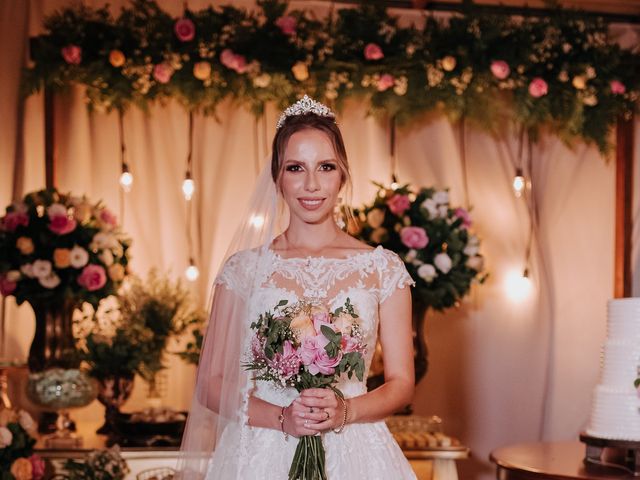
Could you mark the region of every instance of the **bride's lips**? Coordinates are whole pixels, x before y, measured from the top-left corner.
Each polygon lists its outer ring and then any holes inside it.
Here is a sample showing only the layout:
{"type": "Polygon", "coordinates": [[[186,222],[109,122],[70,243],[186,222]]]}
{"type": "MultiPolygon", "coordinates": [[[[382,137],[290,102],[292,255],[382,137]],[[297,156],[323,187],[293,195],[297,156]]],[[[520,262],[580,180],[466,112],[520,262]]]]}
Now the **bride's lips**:
{"type": "Polygon", "coordinates": [[[321,207],[325,199],[323,198],[298,198],[298,200],[302,207],[307,210],[315,210],[321,207]]]}

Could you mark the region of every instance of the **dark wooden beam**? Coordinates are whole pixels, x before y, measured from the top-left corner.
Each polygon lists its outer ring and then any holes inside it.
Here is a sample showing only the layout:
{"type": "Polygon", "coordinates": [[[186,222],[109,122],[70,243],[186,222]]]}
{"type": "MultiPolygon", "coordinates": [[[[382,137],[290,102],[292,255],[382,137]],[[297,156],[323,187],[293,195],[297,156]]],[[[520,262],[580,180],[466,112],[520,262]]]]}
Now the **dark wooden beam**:
{"type": "Polygon", "coordinates": [[[44,114],[45,158],[45,184],[46,188],[55,188],[55,166],[57,153],[55,146],[55,133],[54,110],[54,94],[50,87],[45,87],[44,92],[44,114]]]}
{"type": "Polygon", "coordinates": [[[631,297],[632,278],[631,265],[631,254],[632,244],[631,240],[632,226],[633,184],[633,151],[634,147],[633,134],[633,118],[627,119],[619,118],[617,125],[616,137],[616,190],[615,223],[615,263],[614,298],[631,297]]]}

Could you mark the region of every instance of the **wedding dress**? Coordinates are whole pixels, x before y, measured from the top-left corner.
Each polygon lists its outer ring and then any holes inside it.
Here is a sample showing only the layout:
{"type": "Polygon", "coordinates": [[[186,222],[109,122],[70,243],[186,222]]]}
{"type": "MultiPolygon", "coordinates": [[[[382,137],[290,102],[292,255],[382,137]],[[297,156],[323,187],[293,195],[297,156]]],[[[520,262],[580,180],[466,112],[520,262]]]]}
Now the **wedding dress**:
{"type": "MultiPolygon", "coordinates": [[[[359,316],[367,349],[365,357],[365,376],[363,380],[342,378],[337,386],[348,399],[366,393],[366,376],[369,370],[377,338],[380,305],[397,289],[414,283],[396,254],[380,247],[343,258],[316,257],[286,258],[268,248],[256,270],[256,250],[244,250],[229,258],[217,279],[217,283],[243,297],[248,304],[248,323],[257,319],[260,314],[272,310],[282,300],[294,303],[304,298],[320,299],[332,310],[343,305],[348,297],[359,316]],[[247,287],[258,275],[257,287],[249,296],[247,287]]],[[[247,397],[252,395],[279,406],[287,406],[299,394],[292,388],[277,388],[270,383],[249,378],[242,392],[244,399],[240,422],[227,424],[209,462],[206,480],[255,479],[286,480],[298,439],[291,436],[286,440],[279,430],[247,426],[247,397]]],[[[331,431],[323,434],[323,442],[326,453],[326,472],[328,480],[387,480],[416,479],[412,469],[383,421],[348,424],[339,435],[331,431]]],[[[250,334],[248,326],[244,348],[248,353],[250,334]]]]}

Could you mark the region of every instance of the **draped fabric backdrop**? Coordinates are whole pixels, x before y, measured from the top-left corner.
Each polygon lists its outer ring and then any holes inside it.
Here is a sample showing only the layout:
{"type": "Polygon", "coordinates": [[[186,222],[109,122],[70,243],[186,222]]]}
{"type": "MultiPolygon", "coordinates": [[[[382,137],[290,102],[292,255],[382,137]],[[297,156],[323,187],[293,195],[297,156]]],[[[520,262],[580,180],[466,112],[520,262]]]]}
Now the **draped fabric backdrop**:
{"type": "MultiPolygon", "coordinates": [[[[414,405],[415,413],[443,417],[445,431],[471,447],[473,459],[460,463],[461,478],[495,478],[488,456],[493,448],[516,442],[575,439],[588,422],[592,391],[598,380],[600,351],[606,328],[606,303],[613,291],[615,162],[602,160],[595,149],[577,144],[573,151],[549,134],[533,147],[533,193],[538,218],[530,266],[533,289],[526,299],[514,302],[506,295],[505,284],[509,274],[522,274],[530,220],[524,199],[514,198],[511,185],[518,146],[516,133],[506,129],[498,139],[468,125],[466,129],[466,162],[462,161],[460,129],[439,115],[428,115],[397,131],[398,180],[418,186],[449,187],[453,205],[465,205],[464,177],[468,177],[468,199],[490,275],[485,285],[475,287],[459,308],[442,314],[428,313],[427,324],[430,368],[427,377],[418,385],[414,405]]],[[[153,107],[148,114],[132,108],[124,117],[125,143],[135,185],[122,204],[119,189],[119,143],[117,114],[88,114],[78,89],[55,98],[58,188],[105,201],[116,213],[124,206],[124,228],[134,240],[131,251],[133,271],[144,275],[152,265],[181,276],[188,263],[185,205],[180,188],[186,165],[188,114],[177,104],[153,107]]],[[[228,102],[218,108],[218,120],[196,116],[194,134],[194,176],[198,186],[193,202],[193,242],[195,259],[202,273],[193,290],[205,304],[213,278],[264,157],[279,113],[269,107],[264,122],[257,125],[249,113],[228,102]]],[[[20,2],[0,0],[0,33],[4,67],[0,71],[0,202],[3,206],[29,191],[44,187],[43,95],[21,102],[18,95],[20,71],[26,60],[28,36],[41,32],[42,17],[67,2],[62,0],[20,2]]],[[[387,182],[391,179],[387,126],[367,116],[365,105],[351,102],[337,118],[345,138],[353,172],[355,205],[371,199],[375,191],[370,180],[387,182]]],[[[25,359],[34,329],[33,315],[29,306],[17,308],[12,300],[6,300],[4,345],[8,356],[25,359]]],[[[172,358],[164,402],[179,409],[188,407],[194,378],[194,369],[172,358]]],[[[633,259],[636,297],[640,293],[640,196],[635,172],[633,259]]],[[[97,402],[73,414],[77,420],[100,420],[103,408],[97,402]]],[[[140,380],[126,409],[143,408],[146,391],[140,380]]],[[[25,406],[23,378],[12,384],[12,398],[25,406]]],[[[626,43],[638,42],[638,30],[620,25],[626,43]]],[[[160,1],[160,5],[178,15],[182,2],[160,1]]],[[[323,2],[296,2],[322,13],[328,6],[323,2]]],[[[419,19],[416,12],[400,12],[406,22],[419,19]]],[[[210,2],[190,1],[190,8],[197,9],[210,2]]],[[[636,122],[636,144],[640,146],[640,124],[636,122]]],[[[115,12],[125,2],[111,1],[115,12]]],[[[103,2],[85,1],[92,6],[103,2]]]]}

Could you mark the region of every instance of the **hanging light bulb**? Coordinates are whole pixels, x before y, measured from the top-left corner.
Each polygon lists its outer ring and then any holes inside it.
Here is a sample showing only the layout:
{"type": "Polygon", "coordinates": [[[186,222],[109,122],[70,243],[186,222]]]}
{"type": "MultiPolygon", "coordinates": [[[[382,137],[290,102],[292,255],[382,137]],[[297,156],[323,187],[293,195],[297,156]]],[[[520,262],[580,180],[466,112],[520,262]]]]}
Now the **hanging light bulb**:
{"type": "Polygon", "coordinates": [[[187,279],[188,280],[192,282],[196,280],[199,276],[199,271],[192,257],[189,260],[189,265],[185,271],[185,275],[187,279]]]}
{"type": "Polygon", "coordinates": [[[505,289],[508,296],[512,301],[520,302],[526,299],[530,295],[532,288],[532,284],[529,275],[528,268],[525,268],[522,274],[518,274],[517,272],[513,271],[508,274],[505,279],[505,289]]]}
{"type": "Polygon", "coordinates": [[[122,162],[122,171],[119,182],[121,186],[125,192],[130,192],[132,186],[133,180],[133,176],[130,172],[127,164],[122,162]]]}
{"type": "Polygon", "coordinates": [[[182,186],[183,195],[187,201],[191,200],[195,190],[195,184],[192,178],[190,171],[187,171],[182,186]]]}
{"type": "Polygon", "coordinates": [[[521,197],[526,185],[526,182],[524,177],[522,168],[517,168],[515,177],[514,177],[512,186],[513,186],[514,193],[517,198],[521,197]]]}
{"type": "Polygon", "coordinates": [[[394,191],[398,189],[399,188],[399,184],[398,184],[396,175],[394,173],[392,176],[392,181],[390,185],[390,188],[394,191]]]}

